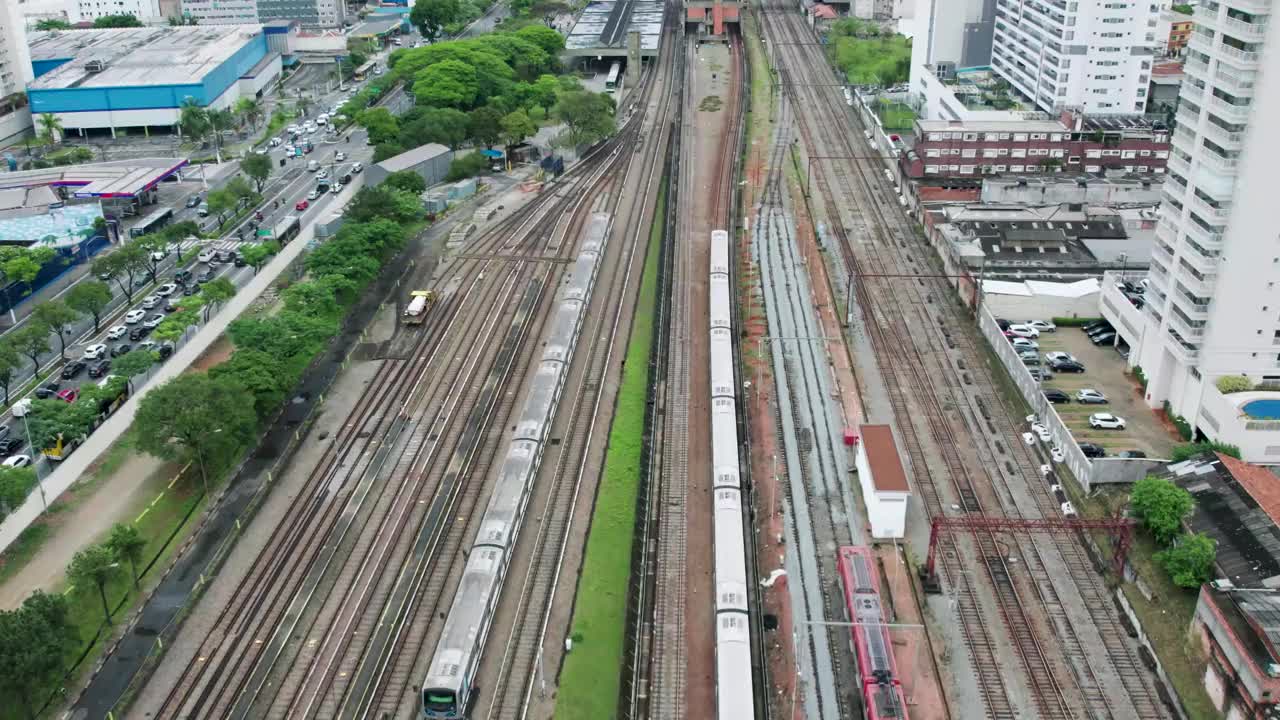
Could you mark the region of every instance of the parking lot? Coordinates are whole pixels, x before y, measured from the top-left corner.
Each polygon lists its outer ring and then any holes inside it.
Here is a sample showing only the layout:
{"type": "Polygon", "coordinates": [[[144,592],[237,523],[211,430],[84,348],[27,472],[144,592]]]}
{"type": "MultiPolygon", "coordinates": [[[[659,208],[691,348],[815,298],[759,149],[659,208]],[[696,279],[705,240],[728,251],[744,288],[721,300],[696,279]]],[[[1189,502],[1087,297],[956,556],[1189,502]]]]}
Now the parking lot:
{"type": "Polygon", "coordinates": [[[1085,373],[1056,373],[1044,386],[1060,389],[1072,397],[1071,402],[1054,406],[1079,443],[1094,443],[1105,449],[1108,457],[1123,451],[1140,450],[1150,457],[1168,458],[1177,440],[1142,399],[1140,387],[1135,378],[1125,375],[1126,363],[1112,346],[1093,346],[1083,329],[1065,326],[1052,333],[1042,333],[1038,339],[1041,353],[1058,351],[1069,353],[1085,366],[1085,373]],[[1089,416],[1100,411],[1121,416],[1126,422],[1125,429],[1095,429],[1090,426],[1089,416]],[[1109,404],[1079,404],[1075,398],[1077,391],[1086,388],[1097,389],[1108,398],[1109,404]]]}

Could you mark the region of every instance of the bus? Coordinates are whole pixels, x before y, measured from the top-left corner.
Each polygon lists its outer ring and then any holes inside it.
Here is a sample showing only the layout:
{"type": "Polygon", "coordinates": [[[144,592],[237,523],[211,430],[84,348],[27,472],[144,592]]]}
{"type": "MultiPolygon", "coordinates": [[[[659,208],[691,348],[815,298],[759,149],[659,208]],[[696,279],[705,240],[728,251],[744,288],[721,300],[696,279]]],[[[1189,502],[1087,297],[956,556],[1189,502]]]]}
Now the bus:
{"type": "Polygon", "coordinates": [[[353,75],[353,79],[356,81],[364,80],[368,75],[370,75],[377,64],[377,60],[370,60],[354,70],[353,75]]]}
{"type": "Polygon", "coordinates": [[[174,213],[171,208],[166,208],[155,211],[146,217],[136,225],[130,228],[129,233],[131,237],[135,238],[154,233],[166,226],[173,219],[174,213]]]}
{"type": "Polygon", "coordinates": [[[297,215],[285,217],[274,229],[272,238],[282,247],[297,237],[300,231],[300,220],[297,215]]]}
{"type": "Polygon", "coordinates": [[[612,93],[616,91],[621,83],[621,64],[618,60],[612,63],[606,79],[605,87],[607,92],[612,93]]]}

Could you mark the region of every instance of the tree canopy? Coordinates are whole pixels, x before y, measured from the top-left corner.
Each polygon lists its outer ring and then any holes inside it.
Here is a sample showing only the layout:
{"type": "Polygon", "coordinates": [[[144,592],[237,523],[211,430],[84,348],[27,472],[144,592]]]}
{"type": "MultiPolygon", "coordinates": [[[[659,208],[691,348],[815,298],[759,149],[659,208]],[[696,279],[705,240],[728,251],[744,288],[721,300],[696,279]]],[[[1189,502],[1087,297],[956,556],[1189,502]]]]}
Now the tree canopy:
{"type": "Polygon", "coordinates": [[[92,317],[94,322],[94,333],[99,332],[101,315],[113,296],[110,287],[104,282],[92,279],[84,279],[72,286],[67,292],[65,301],[67,306],[76,312],[92,317]]]}
{"type": "Polygon", "coordinates": [[[138,28],[143,27],[143,24],[135,15],[127,13],[108,15],[100,16],[93,21],[93,28],[98,29],[121,28],[138,28]]]}
{"type": "Polygon", "coordinates": [[[1130,502],[1134,515],[1142,521],[1160,543],[1167,544],[1181,532],[1181,521],[1193,510],[1194,502],[1190,494],[1170,481],[1152,476],[1148,476],[1134,484],[1130,497],[1130,502]]]}
{"type": "Polygon", "coordinates": [[[828,40],[829,51],[835,64],[845,72],[848,82],[861,85],[878,85],[887,86],[907,82],[909,73],[911,50],[910,40],[903,36],[883,34],[875,24],[850,18],[835,23],[828,40]]]}
{"type": "Polygon", "coordinates": [[[1176,585],[1185,588],[1196,588],[1213,578],[1216,555],[1216,542],[1203,533],[1181,535],[1173,545],[1155,555],[1155,559],[1165,570],[1176,585]]]}
{"type": "Polygon", "coordinates": [[[257,419],[253,410],[253,398],[244,387],[236,383],[212,378],[202,373],[185,373],[150,391],[140,402],[135,419],[139,448],[155,456],[172,461],[198,463],[202,471],[229,463],[235,454],[252,439],[257,428],[257,419]]]}
{"type": "Polygon", "coordinates": [[[616,131],[614,102],[608,95],[581,90],[573,90],[561,93],[552,114],[568,128],[562,141],[567,145],[572,146],[590,145],[611,135],[616,131]]]}
{"type": "Polygon", "coordinates": [[[438,39],[444,26],[456,21],[463,13],[461,0],[420,0],[415,3],[410,15],[410,21],[430,43],[438,39]]]}

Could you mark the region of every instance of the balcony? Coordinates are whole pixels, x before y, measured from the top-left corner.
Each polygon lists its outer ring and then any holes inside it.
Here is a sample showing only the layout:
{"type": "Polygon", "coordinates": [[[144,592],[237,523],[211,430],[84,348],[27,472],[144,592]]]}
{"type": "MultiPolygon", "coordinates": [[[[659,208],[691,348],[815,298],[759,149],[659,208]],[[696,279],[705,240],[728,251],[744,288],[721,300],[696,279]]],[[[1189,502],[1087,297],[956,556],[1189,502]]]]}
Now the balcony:
{"type": "MultiPolygon", "coordinates": [[[[1193,273],[1194,266],[1183,256],[1178,267],[1177,282],[1184,287],[1186,291],[1201,297],[1211,297],[1213,293],[1213,287],[1216,281],[1216,274],[1202,274],[1202,277],[1198,277],[1193,273]]],[[[1175,293],[1175,300],[1178,298],[1175,293]]],[[[1193,304],[1188,301],[1188,305],[1193,304]]]]}
{"type": "Polygon", "coordinates": [[[1197,129],[1200,121],[1200,117],[1199,112],[1185,105],[1181,105],[1178,110],[1175,116],[1175,120],[1178,127],[1184,127],[1193,130],[1197,129]]]}
{"type": "Polygon", "coordinates": [[[1205,33],[1197,30],[1192,32],[1187,47],[1191,50],[1198,51],[1211,56],[1216,56],[1215,41],[1205,33]]]}
{"type": "Polygon", "coordinates": [[[1267,27],[1267,22],[1255,23],[1247,23],[1234,18],[1225,17],[1215,21],[1219,28],[1226,33],[1240,40],[1262,42],[1265,38],[1267,27]]]}
{"type": "Polygon", "coordinates": [[[1227,149],[1239,149],[1243,142],[1244,133],[1242,131],[1236,132],[1229,131],[1223,128],[1216,123],[1211,121],[1205,123],[1200,130],[1202,135],[1209,138],[1216,144],[1227,149]]]}
{"type": "Polygon", "coordinates": [[[1190,193],[1188,201],[1194,211],[1204,220],[1220,225],[1226,225],[1230,211],[1230,203],[1222,204],[1215,207],[1194,193],[1190,193]]]}
{"type": "Polygon", "coordinates": [[[1177,305],[1174,305],[1172,311],[1168,313],[1169,324],[1170,328],[1176,330],[1183,338],[1189,338],[1198,339],[1203,336],[1205,329],[1203,323],[1198,326],[1193,325],[1191,321],[1183,316],[1179,311],[1177,305]]]}
{"type": "Polygon", "coordinates": [[[1214,112],[1224,119],[1229,121],[1243,124],[1248,120],[1251,108],[1249,104],[1238,105],[1234,104],[1219,96],[1213,96],[1210,101],[1210,106],[1214,112]]]}
{"type": "Polygon", "coordinates": [[[1178,358],[1184,364],[1194,364],[1198,358],[1199,348],[1195,345],[1189,342],[1171,325],[1167,329],[1170,338],[1174,341],[1168,347],[1178,358]]]}
{"type": "Polygon", "coordinates": [[[1221,60],[1225,60],[1238,67],[1252,68],[1257,66],[1260,56],[1257,52],[1242,50],[1226,45],[1220,45],[1213,50],[1213,54],[1221,60]]]}
{"type": "Polygon", "coordinates": [[[1238,158],[1234,157],[1224,157],[1207,148],[1202,148],[1195,157],[1200,161],[1202,166],[1220,174],[1234,174],[1238,166],[1238,158]]]}
{"type": "Polygon", "coordinates": [[[1256,73],[1237,74],[1226,70],[1221,65],[1214,77],[1214,84],[1229,88],[1233,90],[1235,94],[1239,94],[1252,95],[1252,90],[1255,86],[1256,82],[1256,73]]]}
{"type": "Polygon", "coordinates": [[[1170,153],[1167,162],[1167,166],[1170,171],[1176,172],[1184,177],[1190,176],[1190,167],[1189,162],[1175,153],[1170,153]]]}
{"type": "Polygon", "coordinates": [[[1271,0],[1231,0],[1230,5],[1235,9],[1252,14],[1260,14],[1265,15],[1271,13],[1273,9],[1271,4],[1271,0]]]}
{"type": "Polygon", "coordinates": [[[1173,296],[1173,302],[1170,308],[1170,317],[1181,315],[1183,320],[1189,324],[1196,322],[1202,322],[1207,319],[1210,303],[1201,303],[1181,292],[1175,292],[1173,296]]]}
{"type": "Polygon", "coordinates": [[[1184,71],[1202,80],[1208,80],[1208,61],[1202,59],[1198,56],[1188,55],[1184,62],[1184,71]]]}
{"type": "Polygon", "coordinates": [[[1198,87],[1194,84],[1189,82],[1184,82],[1180,88],[1180,98],[1190,100],[1199,104],[1203,103],[1204,87],[1198,87]]]}
{"type": "Polygon", "coordinates": [[[1171,267],[1174,262],[1174,257],[1172,248],[1168,247],[1162,242],[1158,240],[1152,245],[1152,256],[1160,261],[1165,267],[1171,267]]]}
{"type": "Polygon", "coordinates": [[[1192,220],[1186,222],[1181,224],[1179,229],[1183,232],[1185,239],[1193,241],[1201,252],[1216,257],[1222,249],[1223,243],[1223,233],[1206,231],[1192,220]]]}

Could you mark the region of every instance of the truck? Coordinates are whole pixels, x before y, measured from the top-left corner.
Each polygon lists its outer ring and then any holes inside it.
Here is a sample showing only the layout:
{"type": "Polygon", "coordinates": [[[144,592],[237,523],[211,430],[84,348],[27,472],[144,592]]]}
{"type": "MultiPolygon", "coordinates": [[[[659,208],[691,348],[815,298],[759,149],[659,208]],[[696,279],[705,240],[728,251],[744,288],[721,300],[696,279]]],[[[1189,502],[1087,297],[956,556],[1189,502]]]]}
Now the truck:
{"type": "Polygon", "coordinates": [[[418,290],[411,293],[411,299],[403,313],[406,324],[415,325],[421,324],[425,319],[426,311],[430,305],[434,304],[436,297],[434,291],[426,290],[418,290]]]}

